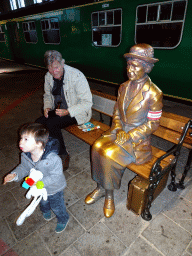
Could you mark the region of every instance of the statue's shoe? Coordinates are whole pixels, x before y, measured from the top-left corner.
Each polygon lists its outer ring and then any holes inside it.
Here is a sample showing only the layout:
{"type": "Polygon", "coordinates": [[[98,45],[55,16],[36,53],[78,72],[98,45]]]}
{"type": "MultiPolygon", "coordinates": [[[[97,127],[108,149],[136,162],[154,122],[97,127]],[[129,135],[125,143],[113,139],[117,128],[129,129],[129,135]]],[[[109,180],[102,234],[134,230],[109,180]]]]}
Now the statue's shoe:
{"type": "Polygon", "coordinates": [[[105,217],[109,218],[114,214],[115,210],[114,200],[109,198],[110,199],[105,199],[104,207],[103,209],[105,217]]]}
{"type": "Polygon", "coordinates": [[[91,193],[87,195],[85,199],[85,203],[89,205],[94,203],[102,197],[106,196],[105,195],[105,190],[99,188],[95,188],[97,189],[94,189],[91,193]]]}

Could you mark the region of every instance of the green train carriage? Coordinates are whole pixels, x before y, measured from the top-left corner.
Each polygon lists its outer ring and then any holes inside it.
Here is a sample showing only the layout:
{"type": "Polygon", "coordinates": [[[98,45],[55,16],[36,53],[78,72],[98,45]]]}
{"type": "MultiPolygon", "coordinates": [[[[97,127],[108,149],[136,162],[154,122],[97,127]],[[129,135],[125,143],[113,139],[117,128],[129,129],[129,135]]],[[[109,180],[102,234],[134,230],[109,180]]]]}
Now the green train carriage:
{"type": "Polygon", "coordinates": [[[146,1],[148,0],[127,1],[121,0],[109,0],[107,1],[90,1],[86,4],[61,8],[45,12],[38,12],[38,10],[29,15],[25,15],[25,12],[20,12],[18,17],[12,17],[0,20],[0,57],[32,65],[44,67],[43,58],[45,50],[54,49],[60,51],[65,59],[66,63],[72,66],[79,68],[88,78],[106,82],[118,87],[120,83],[124,82],[127,78],[126,73],[126,62],[122,55],[129,50],[134,43],[150,43],[155,49],[155,57],[159,59],[150,75],[154,83],[156,83],[166,95],[191,102],[192,97],[191,80],[192,39],[191,30],[191,19],[192,5],[191,1],[183,0],[162,1],[154,0],[146,1]]]}

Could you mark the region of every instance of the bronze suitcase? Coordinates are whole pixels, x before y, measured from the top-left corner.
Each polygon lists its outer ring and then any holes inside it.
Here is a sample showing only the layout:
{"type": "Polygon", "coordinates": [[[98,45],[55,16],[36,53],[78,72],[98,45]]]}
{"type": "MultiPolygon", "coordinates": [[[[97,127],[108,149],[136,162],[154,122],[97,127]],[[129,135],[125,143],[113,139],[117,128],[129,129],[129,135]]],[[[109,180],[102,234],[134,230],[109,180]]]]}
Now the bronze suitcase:
{"type": "MultiPolygon", "coordinates": [[[[129,185],[127,201],[127,209],[132,211],[136,214],[140,215],[144,209],[146,203],[147,195],[148,191],[149,181],[139,176],[136,176],[130,183],[129,185]]],[[[167,172],[162,179],[155,190],[153,200],[160,194],[165,187],[166,186],[169,174],[169,172],[167,172]]]]}

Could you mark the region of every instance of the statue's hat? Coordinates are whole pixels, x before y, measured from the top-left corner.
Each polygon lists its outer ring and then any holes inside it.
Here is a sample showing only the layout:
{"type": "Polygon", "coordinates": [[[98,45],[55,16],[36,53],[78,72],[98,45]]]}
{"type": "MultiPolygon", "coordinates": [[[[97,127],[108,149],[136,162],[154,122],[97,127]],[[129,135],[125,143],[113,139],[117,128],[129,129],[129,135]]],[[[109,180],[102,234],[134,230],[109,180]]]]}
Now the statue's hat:
{"type": "Polygon", "coordinates": [[[143,44],[137,44],[130,48],[130,49],[129,53],[125,53],[124,56],[126,58],[135,58],[140,59],[147,62],[152,63],[152,64],[158,62],[159,60],[155,58],[154,57],[154,51],[153,47],[147,44],[141,43],[143,44]]]}

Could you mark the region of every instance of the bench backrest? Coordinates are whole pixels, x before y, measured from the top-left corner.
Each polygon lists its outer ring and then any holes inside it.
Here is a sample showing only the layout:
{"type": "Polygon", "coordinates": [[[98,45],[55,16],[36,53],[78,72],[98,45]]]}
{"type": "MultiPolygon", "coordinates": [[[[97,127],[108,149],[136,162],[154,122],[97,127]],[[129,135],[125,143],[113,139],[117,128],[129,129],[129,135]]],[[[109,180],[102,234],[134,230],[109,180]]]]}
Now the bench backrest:
{"type": "MultiPolygon", "coordinates": [[[[161,117],[160,121],[160,125],[158,129],[154,132],[154,135],[176,144],[179,142],[179,139],[187,122],[190,120],[189,118],[166,112],[163,111],[162,117],[161,117]]],[[[93,109],[99,112],[107,115],[111,117],[113,116],[113,111],[116,100],[116,97],[100,92],[93,90],[92,89],[93,101],[93,109]]],[[[183,145],[188,148],[192,148],[192,137],[190,134],[191,131],[192,133],[192,129],[189,129],[183,145]]]]}
{"type": "Polygon", "coordinates": [[[91,90],[93,98],[93,104],[92,109],[93,109],[99,112],[107,115],[111,117],[113,116],[114,104],[115,106],[116,101],[116,97],[114,96],[109,95],[104,93],[93,90],[91,90]]]}
{"type": "MultiPolygon", "coordinates": [[[[190,119],[186,117],[177,115],[172,113],[164,112],[164,110],[162,116],[160,120],[160,125],[159,127],[153,134],[166,140],[172,142],[176,144],[179,142],[180,137],[183,132],[185,126],[188,122],[190,119]]],[[[183,145],[188,148],[192,148],[192,137],[190,134],[192,131],[191,129],[189,129],[185,138],[183,145]]]]}

